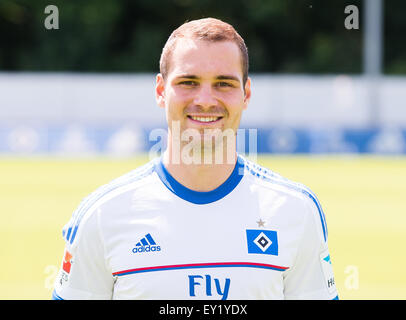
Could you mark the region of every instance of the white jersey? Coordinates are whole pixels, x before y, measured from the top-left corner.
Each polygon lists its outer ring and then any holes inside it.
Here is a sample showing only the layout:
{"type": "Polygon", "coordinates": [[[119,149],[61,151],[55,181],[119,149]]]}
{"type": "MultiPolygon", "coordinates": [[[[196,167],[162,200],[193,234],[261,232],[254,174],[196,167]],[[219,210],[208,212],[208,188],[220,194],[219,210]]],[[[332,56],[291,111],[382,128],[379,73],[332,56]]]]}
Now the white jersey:
{"type": "Polygon", "coordinates": [[[53,299],[148,299],[152,300],[197,299],[247,300],[252,299],[338,299],[327,242],[327,228],[324,214],[315,195],[307,189],[239,156],[233,174],[220,186],[211,192],[199,192],[188,189],[175,180],[164,167],[160,157],[100,188],[82,201],[63,231],[66,247],[61,269],[56,281],[53,299]]]}

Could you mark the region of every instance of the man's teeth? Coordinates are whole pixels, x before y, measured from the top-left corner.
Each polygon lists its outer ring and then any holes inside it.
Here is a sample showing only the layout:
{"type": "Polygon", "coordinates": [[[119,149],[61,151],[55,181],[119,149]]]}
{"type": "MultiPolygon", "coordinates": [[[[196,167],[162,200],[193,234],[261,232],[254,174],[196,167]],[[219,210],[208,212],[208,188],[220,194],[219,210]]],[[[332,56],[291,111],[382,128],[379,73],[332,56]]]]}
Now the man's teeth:
{"type": "Polygon", "coordinates": [[[211,122],[215,121],[219,119],[219,117],[203,117],[191,116],[191,119],[202,122],[211,122]]]}

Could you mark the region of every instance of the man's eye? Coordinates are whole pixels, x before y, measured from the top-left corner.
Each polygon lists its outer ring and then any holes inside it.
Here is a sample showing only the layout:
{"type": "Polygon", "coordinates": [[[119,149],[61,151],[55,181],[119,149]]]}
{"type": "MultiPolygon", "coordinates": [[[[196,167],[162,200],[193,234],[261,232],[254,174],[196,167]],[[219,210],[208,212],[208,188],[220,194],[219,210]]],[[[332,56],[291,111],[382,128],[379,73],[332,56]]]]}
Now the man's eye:
{"type": "Polygon", "coordinates": [[[196,86],[197,84],[197,82],[196,81],[192,81],[188,80],[190,81],[183,81],[179,82],[180,85],[189,86],[196,86]]]}
{"type": "Polygon", "coordinates": [[[216,86],[221,87],[233,87],[233,85],[227,82],[218,82],[217,81],[216,86]]]}

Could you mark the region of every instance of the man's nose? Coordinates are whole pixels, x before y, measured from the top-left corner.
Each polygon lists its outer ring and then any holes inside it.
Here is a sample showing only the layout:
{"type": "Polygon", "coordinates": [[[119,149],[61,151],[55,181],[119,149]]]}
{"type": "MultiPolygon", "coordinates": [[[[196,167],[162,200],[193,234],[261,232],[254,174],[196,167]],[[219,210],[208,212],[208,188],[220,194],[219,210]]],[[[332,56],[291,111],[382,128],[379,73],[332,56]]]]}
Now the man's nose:
{"type": "Polygon", "coordinates": [[[196,95],[194,99],[194,104],[200,106],[204,108],[208,108],[217,105],[217,99],[215,98],[215,94],[211,85],[209,84],[202,84],[199,89],[196,93],[196,95]]]}

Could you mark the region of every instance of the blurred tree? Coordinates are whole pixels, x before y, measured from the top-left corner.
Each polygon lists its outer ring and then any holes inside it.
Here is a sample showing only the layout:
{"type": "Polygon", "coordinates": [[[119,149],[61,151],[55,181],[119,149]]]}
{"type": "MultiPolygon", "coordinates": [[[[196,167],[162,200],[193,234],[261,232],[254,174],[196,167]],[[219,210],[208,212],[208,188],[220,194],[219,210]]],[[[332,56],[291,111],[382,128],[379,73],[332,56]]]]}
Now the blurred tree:
{"type": "Polygon", "coordinates": [[[384,52],[383,63],[384,73],[391,74],[406,74],[406,1],[398,0],[386,0],[386,3],[384,13],[384,52]]]}
{"type": "MultiPolygon", "coordinates": [[[[253,0],[249,1],[243,0],[102,0],[53,0],[52,4],[59,8],[59,30],[48,30],[44,27],[45,7],[50,4],[48,0],[0,0],[0,70],[21,71],[144,72],[157,72],[159,59],[162,48],[171,31],[185,21],[210,16],[222,19],[232,24],[245,39],[250,53],[250,72],[300,73],[358,73],[362,71],[362,20],[359,30],[347,30],[344,26],[345,17],[344,8],[350,4],[358,6],[362,14],[362,0],[253,0]]],[[[406,25],[404,17],[406,2],[399,0],[386,0],[385,5],[385,72],[391,73],[406,73],[406,58],[404,37],[406,25]]]]}

